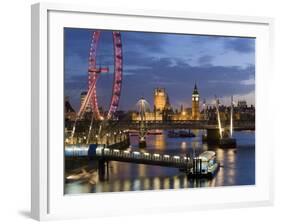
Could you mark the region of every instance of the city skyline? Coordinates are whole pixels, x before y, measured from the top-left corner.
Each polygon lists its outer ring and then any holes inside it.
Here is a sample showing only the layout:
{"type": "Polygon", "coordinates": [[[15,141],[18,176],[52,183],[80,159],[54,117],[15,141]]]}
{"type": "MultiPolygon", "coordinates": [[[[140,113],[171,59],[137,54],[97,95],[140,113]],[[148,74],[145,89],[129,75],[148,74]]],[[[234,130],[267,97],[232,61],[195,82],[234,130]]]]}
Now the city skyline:
{"type": "MultiPolygon", "coordinates": [[[[206,99],[201,99],[200,97],[200,110],[203,110],[203,104],[208,108],[215,108],[216,101],[215,98],[209,103],[204,100],[206,99]]],[[[238,100],[233,100],[233,107],[239,107],[239,104],[244,104],[248,107],[255,106],[256,105],[250,104],[245,100],[241,99],[243,100],[236,99],[238,100]]],[[[193,105],[189,105],[185,106],[183,104],[178,107],[176,107],[173,105],[169,103],[171,107],[171,108],[175,113],[175,111],[179,111],[182,109],[191,109],[193,105]]],[[[87,91],[82,91],[80,95],[80,99],[78,108],[81,106],[84,100],[87,93],[87,91]]],[[[149,105],[149,110],[151,111],[155,110],[153,109],[153,105],[155,104],[155,98],[154,100],[153,98],[151,102],[149,102],[145,99],[149,105]]],[[[225,104],[221,102],[221,101],[218,97],[219,103],[219,105],[223,107],[230,107],[230,101],[225,104]]],[[[71,103],[71,101],[68,96],[65,96],[65,99],[70,105],[67,107],[74,108],[71,103]]],[[[127,110],[130,111],[137,111],[137,107],[135,107],[131,110],[127,110]]],[[[107,111],[105,107],[104,109],[101,105],[101,109],[104,111],[107,111]]],[[[170,101],[169,93],[167,93],[168,99],[170,101]]],[[[154,93],[156,89],[162,89],[160,88],[155,88],[154,91],[154,93]]],[[[190,94],[190,98],[192,98],[192,94],[190,94]]],[[[140,100],[141,99],[137,99],[136,101],[140,100]]],[[[120,111],[122,110],[117,110],[120,111]]]]}
{"type": "MultiPolygon", "coordinates": [[[[196,81],[201,96],[201,100],[206,99],[207,102],[214,99],[214,95],[218,96],[223,104],[230,104],[230,96],[233,95],[236,100],[246,100],[249,105],[255,105],[255,39],[251,38],[242,38],[211,36],[191,35],[166,34],[135,32],[121,32],[123,45],[123,83],[119,110],[128,110],[133,109],[137,100],[141,97],[146,98],[148,102],[153,102],[153,92],[154,88],[165,88],[169,94],[171,105],[178,108],[182,105],[185,107],[191,107],[191,94],[196,81]]],[[[92,30],[65,28],[65,95],[70,97],[70,101],[76,111],[80,104],[80,92],[87,90],[87,80],[88,58],[92,30]]],[[[112,82],[113,58],[112,41],[109,31],[102,33],[97,57],[99,66],[108,66],[110,70],[109,74],[101,75],[97,86],[100,105],[107,109],[111,94],[112,82]]]]}

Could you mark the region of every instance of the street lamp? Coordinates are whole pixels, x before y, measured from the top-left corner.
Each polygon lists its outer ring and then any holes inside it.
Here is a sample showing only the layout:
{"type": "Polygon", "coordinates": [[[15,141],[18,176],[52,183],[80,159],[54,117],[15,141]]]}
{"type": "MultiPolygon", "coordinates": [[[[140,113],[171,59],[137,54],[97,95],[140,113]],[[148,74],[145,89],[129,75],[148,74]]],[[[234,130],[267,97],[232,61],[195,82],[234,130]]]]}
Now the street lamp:
{"type": "Polygon", "coordinates": [[[106,145],[109,145],[109,137],[108,139],[109,135],[107,132],[106,137],[106,145]]]}
{"type": "Polygon", "coordinates": [[[116,143],[116,134],[118,133],[114,132],[114,143],[116,143]]]}
{"type": "Polygon", "coordinates": [[[98,135],[95,135],[96,140],[96,144],[98,144],[98,135]]]}

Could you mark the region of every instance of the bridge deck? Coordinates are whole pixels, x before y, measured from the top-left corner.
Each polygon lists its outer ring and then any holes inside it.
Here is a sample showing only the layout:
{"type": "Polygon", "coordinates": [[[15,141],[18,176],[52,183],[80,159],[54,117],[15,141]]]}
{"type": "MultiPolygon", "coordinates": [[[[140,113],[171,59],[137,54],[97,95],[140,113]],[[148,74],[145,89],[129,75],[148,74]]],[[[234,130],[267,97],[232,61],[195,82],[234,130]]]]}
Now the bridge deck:
{"type": "MultiPolygon", "coordinates": [[[[209,122],[204,120],[192,121],[194,120],[182,120],[184,121],[178,120],[180,121],[146,121],[145,127],[149,130],[160,129],[166,129],[170,130],[177,129],[218,129],[218,124],[209,122]]],[[[110,121],[109,123],[110,131],[119,130],[138,130],[139,128],[139,121],[110,121]]],[[[235,121],[233,125],[233,129],[236,130],[255,130],[255,122],[253,121],[248,122],[242,121],[235,121]]],[[[81,123],[81,127],[83,131],[85,129],[88,129],[89,124],[85,121],[84,123],[81,123]]],[[[229,122],[222,122],[222,126],[225,127],[229,128],[229,122]]],[[[99,127],[100,123],[94,123],[92,127],[97,129],[99,127]]],[[[71,128],[74,124],[68,124],[71,128]]]]}
{"type": "Polygon", "coordinates": [[[163,154],[151,153],[135,151],[131,151],[105,148],[101,148],[97,147],[95,153],[94,157],[101,160],[108,161],[116,161],[134,163],[152,165],[171,167],[187,170],[192,167],[192,161],[189,157],[183,156],[163,154]]]}

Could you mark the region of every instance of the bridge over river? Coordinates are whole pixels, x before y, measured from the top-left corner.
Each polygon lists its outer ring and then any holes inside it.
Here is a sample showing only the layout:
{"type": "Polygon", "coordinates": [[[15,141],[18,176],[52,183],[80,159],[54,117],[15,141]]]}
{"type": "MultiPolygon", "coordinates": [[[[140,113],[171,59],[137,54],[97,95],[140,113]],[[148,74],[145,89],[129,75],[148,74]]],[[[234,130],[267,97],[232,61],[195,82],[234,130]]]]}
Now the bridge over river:
{"type": "MultiPolygon", "coordinates": [[[[179,129],[218,129],[218,125],[217,124],[213,124],[207,121],[147,121],[146,124],[146,128],[151,130],[156,129],[172,129],[170,130],[179,129]]],[[[254,130],[255,128],[255,123],[253,122],[234,122],[233,130],[254,130]]],[[[122,129],[138,129],[139,127],[139,122],[135,121],[134,122],[130,121],[121,121],[115,126],[117,126],[122,129]]],[[[222,125],[224,127],[229,127],[228,122],[226,126],[223,122],[222,125]]]]}
{"type": "MultiPolygon", "coordinates": [[[[177,121],[146,121],[145,124],[145,128],[148,130],[163,129],[167,130],[184,129],[206,129],[204,130],[213,129],[218,129],[218,125],[215,123],[203,120],[193,121],[195,120],[187,120],[183,121],[179,120],[177,121]]],[[[106,126],[110,127],[111,132],[112,131],[117,130],[139,130],[140,125],[139,121],[123,120],[119,121],[111,120],[113,121],[108,121],[108,125],[106,126]]],[[[238,131],[239,130],[255,130],[255,122],[249,122],[235,121],[233,124],[233,129],[238,131]]],[[[82,121],[79,125],[78,129],[81,129],[81,131],[87,130],[89,125],[87,121],[82,121]]],[[[222,122],[222,127],[226,127],[227,128],[229,127],[229,123],[227,122],[222,122]]],[[[100,123],[98,122],[92,125],[94,129],[95,125],[97,129],[98,128],[100,123]]],[[[72,124],[68,124],[71,126],[72,128],[72,124]]]]}

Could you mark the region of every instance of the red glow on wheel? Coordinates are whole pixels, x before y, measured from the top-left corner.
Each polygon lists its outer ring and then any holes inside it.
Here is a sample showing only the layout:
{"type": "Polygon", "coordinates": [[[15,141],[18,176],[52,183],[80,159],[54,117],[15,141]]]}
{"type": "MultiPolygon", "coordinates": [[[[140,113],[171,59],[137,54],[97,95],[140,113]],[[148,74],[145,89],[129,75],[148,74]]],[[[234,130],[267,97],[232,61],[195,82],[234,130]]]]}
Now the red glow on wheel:
{"type": "MultiPolygon", "coordinates": [[[[88,79],[88,90],[92,89],[90,99],[90,103],[91,107],[96,119],[101,120],[103,119],[99,110],[97,94],[97,89],[96,87],[98,78],[101,73],[108,72],[108,68],[97,68],[96,63],[97,49],[100,37],[101,31],[94,31],[92,37],[91,45],[90,50],[89,56],[88,79]]],[[[107,114],[104,119],[108,119],[112,118],[112,116],[116,111],[118,107],[119,102],[121,93],[122,81],[123,66],[122,47],[121,35],[120,32],[113,31],[112,34],[113,38],[114,56],[114,78],[112,92],[109,109],[107,114]]]]}

